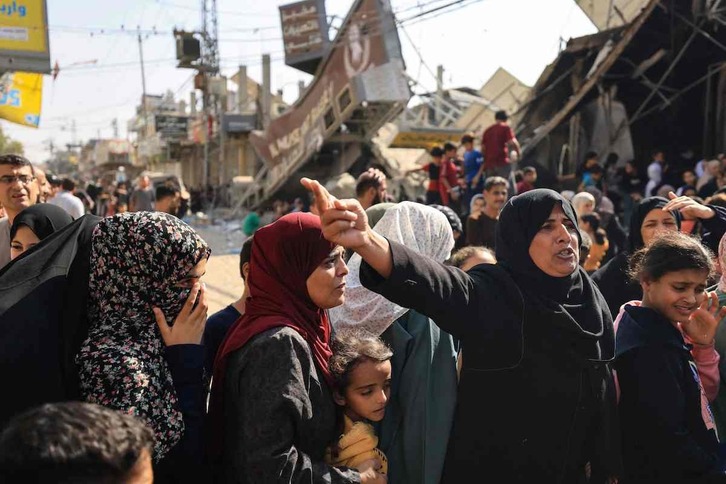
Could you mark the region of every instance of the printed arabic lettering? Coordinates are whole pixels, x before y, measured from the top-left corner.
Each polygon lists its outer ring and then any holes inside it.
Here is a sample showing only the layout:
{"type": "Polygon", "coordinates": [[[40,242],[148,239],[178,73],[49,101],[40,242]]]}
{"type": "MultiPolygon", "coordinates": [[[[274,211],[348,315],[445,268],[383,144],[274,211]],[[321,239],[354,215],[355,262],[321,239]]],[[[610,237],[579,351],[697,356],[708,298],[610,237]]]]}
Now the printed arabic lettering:
{"type": "Polygon", "coordinates": [[[292,52],[298,50],[308,49],[312,47],[316,47],[322,44],[322,37],[319,35],[310,35],[308,42],[301,42],[297,43],[293,42],[290,42],[285,45],[285,50],[287,54],[292,52]]]}
{"type": "Polygon", "coordinates": [[[317,15],[317,6],[310,6],[310,9],[303,6],[299,12],[282,13],[282,19],[283,23],[303,17],[307,17],[313,15],[317,15]]]}
{"type": "Polygon", "coordinates": [[[22,4],[18,5],[17,1],[14,0],[10,3],[3,3],[0,7],[0,14],[10,17],[17,13],[17,17],[23,18],[27,16],[27,7],[22,4]]]}
{"type": "Polygon", "coordinates": [[[285,27],[283,33],[285,37],[299,36],[308,32],[315,31],[320,28],[315,20],[311,20],[299,25],[290,25],[285,27]]]}

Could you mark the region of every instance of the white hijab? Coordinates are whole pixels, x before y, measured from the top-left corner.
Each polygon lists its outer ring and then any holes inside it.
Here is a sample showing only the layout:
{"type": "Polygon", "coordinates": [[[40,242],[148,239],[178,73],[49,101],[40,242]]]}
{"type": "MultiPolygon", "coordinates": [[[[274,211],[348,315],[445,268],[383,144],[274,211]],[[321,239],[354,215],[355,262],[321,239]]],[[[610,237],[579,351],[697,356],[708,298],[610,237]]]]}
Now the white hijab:
{"type": "MultiPolygon", "coordinates": [[[[402,244],[420,254],[440,262],[444,261],[448,258],[455,243],[450,225],[446,216],[438,210],[421,204],[410,202],[402,202],[389,209],[373,229],[388,239],[402,244]]],[[[355,326],[380,335],[396,320],[407,312],[408,308],[403,308],[389,301],[382,296],[365,288],[361,283],[359,273],[362,260],[358,254],[354,254],[348,263],[349,273],[346,279],[346,296],[344,304],[329,310],[330,319],[334,328],[355,326]]]]}

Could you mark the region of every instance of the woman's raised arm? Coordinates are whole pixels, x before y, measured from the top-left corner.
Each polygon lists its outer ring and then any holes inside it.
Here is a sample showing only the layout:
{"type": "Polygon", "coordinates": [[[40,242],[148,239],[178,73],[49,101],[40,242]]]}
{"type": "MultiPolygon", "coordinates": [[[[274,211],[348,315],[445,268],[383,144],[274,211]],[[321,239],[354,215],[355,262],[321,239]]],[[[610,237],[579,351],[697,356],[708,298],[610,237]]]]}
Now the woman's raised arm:
{"type": "Polygon", "coordinates": [[[361,267],[361,282],[371,290],[380,294],[389,300],[404,307],[413,309],[431,318],[444,330],[455,335],[460,334],[468,320],[467,316],[476,303],[474,280],[466,273],[423,256],[399,244],[395,245],[369,227],[366,214],[357,200],[339,200],[332,196],[317,181],[304,178],[301,183],[315,195],[314,207],[321,220],[323,234],[327,240],[353,250],[360,255],[364,263],[361,267]]]}

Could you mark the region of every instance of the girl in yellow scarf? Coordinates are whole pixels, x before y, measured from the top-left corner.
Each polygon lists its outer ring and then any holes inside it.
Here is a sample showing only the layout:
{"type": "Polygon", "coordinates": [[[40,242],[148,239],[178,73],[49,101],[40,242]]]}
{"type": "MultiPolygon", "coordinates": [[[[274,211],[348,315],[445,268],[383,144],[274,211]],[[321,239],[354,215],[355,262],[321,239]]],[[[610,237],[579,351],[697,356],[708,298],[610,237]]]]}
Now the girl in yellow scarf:
{"type": "Polygon", "coordinates": [[[390,394],[392,351],[374,334],[359,329],[345,328],[337,333],[331,345],[333,352],[329,365],[334,381],[334,400],[342,408],[342,435],[326,452],[326,461],[333,466],[357,467],[370,459],[379,461],[381,465],[380,473],[387,474],[387,458],[377,447],[378,439],[370,422],[377,422],[382,420],[385,414],[385,407],[390,394]]]}

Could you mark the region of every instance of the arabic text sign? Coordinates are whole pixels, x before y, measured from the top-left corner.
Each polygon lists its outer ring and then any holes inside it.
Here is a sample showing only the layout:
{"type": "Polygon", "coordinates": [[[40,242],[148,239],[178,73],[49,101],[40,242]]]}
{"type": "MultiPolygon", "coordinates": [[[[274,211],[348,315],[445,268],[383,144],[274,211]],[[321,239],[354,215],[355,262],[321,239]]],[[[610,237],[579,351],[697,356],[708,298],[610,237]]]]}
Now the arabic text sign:
{"type": "Polygon", "coordinates": [[[0,0],[0,70],[35,72],[50,73],[50,66],[47,23],[46,0],[0,0]]]}
{"type": "Polygon", "coordinates": [[[188,124],[189,118],[185,116],[159,115],[155,115],[155,125],[157,133],[161,134],[162,138],[173,138],[178,139],[183,138],[187,138],[188,134],[188,124]]]}
{"type": "Polygon", "coordinates": [[[372,127],[397,106],[404,106],[411,95],[405,79],[399,39],[389,0],[356,0],[351,8],[313,82],[291,108],[273,120],[264,131],[252,131],[249,138],[258,155],[264,160],[268,170],[263,185],[266,192],[273,191],[321,150],[327,138],[356,114],[372,127]],[[376,109],[367,109],[363,103],[376,103],[376,109]]]}
{"type": "Polygon", "coordinates": [[[46,38],[45,9],[44,0],[1,0],[0,5],[0,49],[5,50],[37,52],[47,52],[46,38]]]}
{"type": "Polygon", "coordinates": [[[328,44],[327,27],[327,21],[325,15],[325,6],[322,0],[305,0],[292,4],[280,6],[280,14],[286,64],[296,67],[302,62],[321,59],[328,44]]]}
{"type": "Polygon", "coordinates": [[[257,122],[257,116],[254,114],[249,115],[229,114],[224,114],[222,121],[224,131],[228,133],[247,133],[255,129],[257,122]]]}

